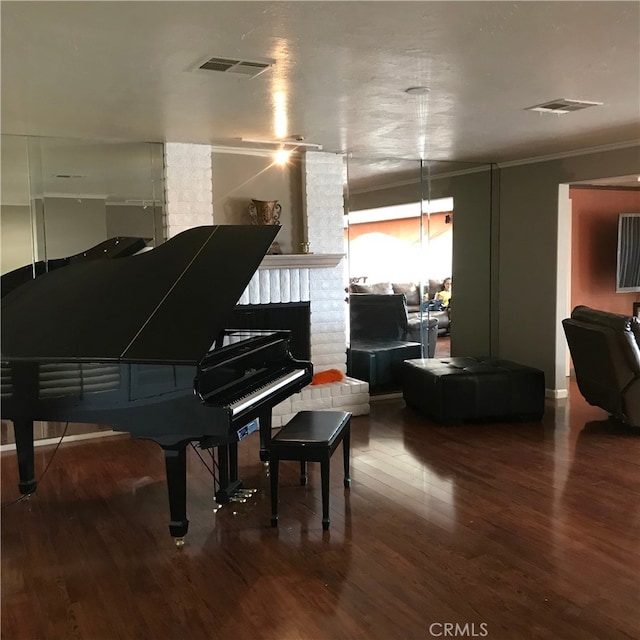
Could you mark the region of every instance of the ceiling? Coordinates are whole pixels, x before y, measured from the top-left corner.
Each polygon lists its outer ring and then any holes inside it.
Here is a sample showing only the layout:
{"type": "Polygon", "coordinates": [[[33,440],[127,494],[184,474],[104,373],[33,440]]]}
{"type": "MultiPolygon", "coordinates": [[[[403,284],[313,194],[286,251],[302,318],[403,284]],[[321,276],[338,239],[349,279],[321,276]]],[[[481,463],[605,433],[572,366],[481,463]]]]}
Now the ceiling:
{"type": "Polygon", "coordinates": [[[321,144],[325,151],[351,154],[357,158],[424,158],[443,161],[504,163],[600,146],[621,145],[640,139],[640,2],[240,2],[4,2],[0,3],[1,19],[1,133],[117,141],[186,142],[243,147],[242,138],[269,140],[284,136],[303,136],[306,142],[321,144]],[[199,63],[212,56],[276,61],[256,78],[196,69],[199,63]],[[604,104],[564,115],[536,113],[525,108],[562,97],[604,104]],[[416,96],[404,92],[411,86],[426,86],[429,92],[416,96]]]}

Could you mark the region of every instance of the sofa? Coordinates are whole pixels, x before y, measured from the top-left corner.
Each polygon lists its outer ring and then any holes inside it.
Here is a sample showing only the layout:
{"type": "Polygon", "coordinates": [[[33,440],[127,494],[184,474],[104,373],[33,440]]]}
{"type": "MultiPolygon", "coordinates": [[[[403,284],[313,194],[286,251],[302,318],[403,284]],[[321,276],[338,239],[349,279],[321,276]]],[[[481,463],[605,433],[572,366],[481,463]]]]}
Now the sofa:
{"type": "Polygon", "coordinates": [[[369,382],[371,391],[399,390],[401,383],[401,366],[404,360],[414,358],[434,358],[437,336],[437,321],[433,319],[410,319],[404,294],[379,295],[375,294],[351,294],[349,298],[350,344],[347,355],[347,375],[369,382]]]}
{"type": "MultiPolygon", "coordinates": [[[[349,286],[348,293],[359,294],[384,295],[401,294],[405,296],[408,315],[410,320],[417,320],[420,315],[421,302],[420,285],[413,283],[401,283],[383,282],[371,284],[364,282],[352,282],[349,286]]],[[[440,310],[438,311],[428,311],[429,317],[437,319],[438,325],[438,335],[445,335],[449,333],[450,327],[450,315],[449,310],[440,310]]],[[[423,295],[428,295],[428,300],[433,300],[437,292],[442,290],[443,281],[430,279],[423,287],[423,295]]]]}
{"type": "Polygon", "coordinates": [[[638,318],[595,309],[581,305],[574,308],[569,318],[564,319],[562,323],[572,360],[578,389],[589,404],[599,407],[608,412],[611,416],[632,427],[640,427],[640,322],[638,318]]]}

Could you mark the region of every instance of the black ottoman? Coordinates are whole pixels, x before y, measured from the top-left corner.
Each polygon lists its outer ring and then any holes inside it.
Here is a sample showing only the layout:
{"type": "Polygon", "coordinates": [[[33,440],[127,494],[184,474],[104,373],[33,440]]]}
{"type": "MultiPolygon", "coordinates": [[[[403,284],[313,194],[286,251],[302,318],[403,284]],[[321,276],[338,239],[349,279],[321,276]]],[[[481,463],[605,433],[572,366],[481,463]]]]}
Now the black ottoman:
{"type": "Polygon", "coordinates": [[[442,359],[414,359],[403,362],[403,396],[407,406],[438,422],[445,424],[458,424],[470,420],[514,418],[523,421],[536,421],[541,419],[544,412],[545,385],[544,374],[541,370],[497,358],[454,357],[442,359]]]}

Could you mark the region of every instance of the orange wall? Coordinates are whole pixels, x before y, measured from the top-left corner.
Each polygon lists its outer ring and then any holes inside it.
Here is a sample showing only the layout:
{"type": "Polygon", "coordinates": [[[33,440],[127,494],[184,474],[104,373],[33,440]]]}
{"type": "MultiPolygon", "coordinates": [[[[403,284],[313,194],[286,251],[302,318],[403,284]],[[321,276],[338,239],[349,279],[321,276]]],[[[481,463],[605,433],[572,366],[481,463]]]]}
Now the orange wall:
{"type": "Polygon", "coordinates": [[[571,296],[571,308],[580,304],[603,310],[629,315],[633,313],[633,302],[640,302],[640,293],[615,293],[618,213],[640,213],[640,190],[581,189],[571,188],[572,217],[571,296]]]}
{"type": "MultiPolygon", "coordinates": [[[[419,219],[416,217],[393,220],[355,224],[351,224],[348,230],[348,235],[350,240],[354,240],[360,236],[369,233],[383,233],[394,237],[411,244],[419,242],[420,236],[420,232],[419,219]]],[[[423,216],[424,233],[429,235],[432,238],[447,231],[451,228],[450,224],[445,223],[445,215],[453,215],[450,213],[436,213],[430,215],[430,221],[427,223],[427,215],[423,216]]]]}

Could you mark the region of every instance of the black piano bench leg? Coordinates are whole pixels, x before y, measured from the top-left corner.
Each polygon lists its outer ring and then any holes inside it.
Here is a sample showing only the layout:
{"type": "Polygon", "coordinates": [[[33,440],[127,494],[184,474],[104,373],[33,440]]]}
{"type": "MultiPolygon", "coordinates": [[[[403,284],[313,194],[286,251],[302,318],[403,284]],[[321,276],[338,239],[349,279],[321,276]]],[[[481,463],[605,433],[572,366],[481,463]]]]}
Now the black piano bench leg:
{"type": "Polygon", "coordinates": [[[330,463],[330,454],[327,450],[326,458],[321,461],[321,475],[322,497],[322,526],[323,530],[328,530],[330,525],[329,510],[329,493],[330,483],[329,479],[330,463]]]}
{"type": "Polygon", "coordinates": [[[300,484],[303,486],[307,485],[308,480],[307,473],[307,462],[305,461],[301,461],[300,484]]]}
{"type": "Polygon", "coordinates": [[[350,487],[350,424],[346,427],[342,442],[343,449],[344,471],[344,488],[347,489],[350,487]]]}
{"type": "Polygon", "coordinates": [[[176,546],[184,546],[184,538],[187,533],[189,523],[186,513],[186,444],[178,448],[172,449],[165,449],[165,461],[167,481],[169,496],[170,518],[171,516],[169,527],[170,533],[175,539],[176,546]]]}

